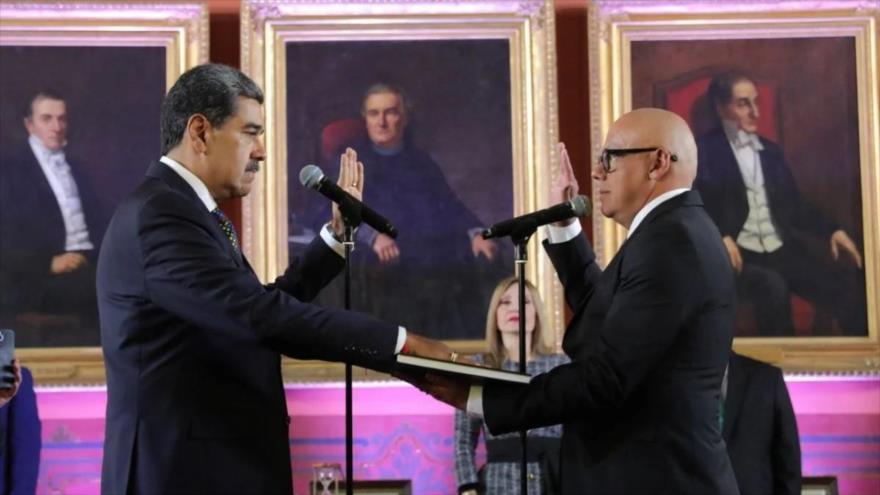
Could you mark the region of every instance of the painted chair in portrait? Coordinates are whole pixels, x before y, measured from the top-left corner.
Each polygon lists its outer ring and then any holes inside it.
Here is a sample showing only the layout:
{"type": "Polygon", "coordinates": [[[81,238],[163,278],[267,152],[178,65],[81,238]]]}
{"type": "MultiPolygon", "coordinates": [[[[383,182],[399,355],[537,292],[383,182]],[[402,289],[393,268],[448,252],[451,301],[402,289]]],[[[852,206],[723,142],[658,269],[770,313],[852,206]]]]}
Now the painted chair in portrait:
{"type": "Polygon", "coordinates": [[[366,131],[363,117],[351,117],[332,121],[326,124],[321,131],[320,142],[320,155],[322,163],[332,163],[334,156],[340,151],[343,146],[357,141],[362,138],[366,137],[366,131]]]}
{"type": "MultiPolygon", "coordinates": [[[[717,118],[708,100],[707,90],[712,77],[721,71],[717,68],[702,68],[682,75],[671,80],[654,83],[654,104],[661,108],[665,108],[678,114],[688,122],[695,136],[699,136],[711,130],[717,123],[717,118]]],[[[761,98],[761,115],[758,132],[773,141],[780,142],[780,130],[777,100],[778,91],[774,83],[757,79],[756,83],[761,98]]],[[[796,336],[810,336],[817,319],[825,316],[818,314],[811,303],[795,294],[791,294],[792,319],[796,336]]],[[[756,336],[756,325],[751,304],[747,301],[740,301],[737,317],[737,336],[756,336]]]]}

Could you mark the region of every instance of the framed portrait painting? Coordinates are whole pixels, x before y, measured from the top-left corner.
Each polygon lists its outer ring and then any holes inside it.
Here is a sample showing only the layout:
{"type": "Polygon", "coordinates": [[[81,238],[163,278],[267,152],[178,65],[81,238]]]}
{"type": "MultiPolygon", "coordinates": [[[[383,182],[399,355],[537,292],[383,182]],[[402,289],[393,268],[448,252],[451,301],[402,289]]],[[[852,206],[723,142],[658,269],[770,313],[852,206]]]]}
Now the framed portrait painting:
{"type": "Polygon", "coordinates": [[[139,183],[148,165],[160,154],[159,115],[165,91],[185,69],[207,59],[207,14],[204,5],[183,3],[115,4],[4,2],[0,6],[0,116],[0,220],[0,327],[15,329],[19,356],[27,363],[40,383],[91,383],[104,381],[95,293],[95,265],[103,234],[116,205],[139,183]]]}
{"type": "MultiPolygon", "coordinates": [[[[878,340],[878,231],[873,220],[880,214],[878,148],[877,3],[855,1],[813,2],[809,11],[797,3],[674,1],[599,1],[591,6],[590,29],[591,113],[599,124],[592,129],[594,152],[598,153],[609,124],[622,113],[640,107],[660,107],[676,113],[688,122],[697,141],[698,165],[694,185],[724,241],[736,279],[738,300],[735,348],[794,370],[876,372],[880,367],[878,340]]],[[[625,235],[609,221],[596,217],[594,232],[599,253],[606,262],[613,256],[625,235]]]]}
{"type": "MultiPolygon", "coordinates": [[[[508,239],[483,241],[480,231],[494,223],[543,206],[556,160],[552,154],[557,135],[554,47],[554,14],[552,3],[541,0],[438,2],[405,0],[379,3],[248,0],[242,4],[242,68],[266,89],[267,147],[269,151],[263,183],[244,202],[243,244],[259,275],[268,281],[283,271],[293,256],[316,237],[330,217],[330,201],[301,185],[299,174],[306,164],[316,164],[329,179],[336,180],[340,153],[351,147],[364,165],[364,202],[387,218],[400,231],[396,239],[362,224],[355,233],[351,267],[351,308],[406,326],[418,333],[449,341],[459,350],[475,352],[484,349],[486,309],[496,283],[514,272],[513,246],[508,239]]],[[[552,269],[534,241],[529,247],[528,277],[538,285],[549,308],[549,340],[561,340],[562,302],[552,269]]],[[[343,307],[342,282],[326,287],[317,303],[332,307],[343,307]]],[[[309,373],[285,376],[300,380],[309,373]]]]}

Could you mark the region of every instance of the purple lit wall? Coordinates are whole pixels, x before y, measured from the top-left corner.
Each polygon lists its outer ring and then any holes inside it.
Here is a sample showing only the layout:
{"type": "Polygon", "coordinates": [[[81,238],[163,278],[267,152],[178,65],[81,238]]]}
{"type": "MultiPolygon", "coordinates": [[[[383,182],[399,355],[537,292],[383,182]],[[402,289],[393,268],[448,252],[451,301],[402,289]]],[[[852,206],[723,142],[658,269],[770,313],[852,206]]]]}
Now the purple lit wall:
{"type": "MultiPolygon", "coordinates": [[[[452,435],[452,410],[409,386],[397,382],[357,383],[354,393],[355,413],[355,475],[357,479],[411,479],[416,495],[450,494],[455,492],[452,435]]],[[[880,377],[786,377],[798,419],[805,476],[837,475],[842,495],[874,495],[880,493],[880,377]]],[[[99,494],[106,392],[103,388],[91,388],[38,388],[38,405],[43,425],[43,446],[38,493],[48,495],[99,494]]],[[[295,492],[307,495],[312,465],[319,462],[344,462],[344,390],[342,384],[288,385],[287,398],[292,421],[290,440],[295,492]]]]}

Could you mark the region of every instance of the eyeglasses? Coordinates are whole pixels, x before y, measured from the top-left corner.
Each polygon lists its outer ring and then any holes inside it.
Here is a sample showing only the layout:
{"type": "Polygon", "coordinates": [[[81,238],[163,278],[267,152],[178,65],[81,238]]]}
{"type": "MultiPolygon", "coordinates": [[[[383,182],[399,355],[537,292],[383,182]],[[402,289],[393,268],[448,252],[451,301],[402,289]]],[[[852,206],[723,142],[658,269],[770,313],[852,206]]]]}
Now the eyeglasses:
{"type": "MultiPolygon", "coordinates": [[[[604,149],[600,155],[598,161],[601,166],[605,174],[613,172],[611,168],[611,162],[614,157],[654,151],[660,149],[660,147],[648,147],[646,148],[611,149],[604,149]]],[[[670,159],[674,162],[678,160],[677,154],[670,154],[670,159]]]]}

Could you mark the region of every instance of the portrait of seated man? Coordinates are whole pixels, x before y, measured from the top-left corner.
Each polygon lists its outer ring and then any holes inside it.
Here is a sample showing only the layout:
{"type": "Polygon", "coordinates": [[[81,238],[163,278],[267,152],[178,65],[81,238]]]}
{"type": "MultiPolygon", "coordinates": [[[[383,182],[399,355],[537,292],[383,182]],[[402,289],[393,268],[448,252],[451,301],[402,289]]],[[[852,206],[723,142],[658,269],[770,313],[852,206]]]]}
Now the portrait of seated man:
{"type": "Polygon", "coordinates": [[[95,292],[95,274],[94,263],[99,243],[92,221],[96,213],[93,194],[82,174],[84,165],[67,154],[67,107],[64,97],[50,91],[39,91],[31,98],[24,113],[23,123],[28,135],[26,140],[0,153],[0,278],[0,318],[6,323],[19,329],[19,345],[28,345],[29,341],[52,346],[81,345],[97,345],[99,338],[95,292]]]}
{"type": "MultiPolygon", "coordinates": [[[[792,174],[792,165],[786,161],[781,145],[758,134],[758,123],[761,116],[759,93],[754,79],[742,72],[729,72],[715,76],[709,84],[707,98],[717,117],[717,126],[698,138],[699,167],[695,185],[704,199],[706,209],[719,228],[736,275],[740,302],[746,302],[753,307],[757,334],[761,336],[791,336],[795,334],[791,306],[791,293],[797,294],[834,318],[839,329],[844,335],[867,336],[866,306],[862,255],[851,235],[802,194],[792,174]],[[823,248],[819,256],[805,246],[805,239],[815,239],[823,248]]],[[[829,329],[814,329],[813,334],[829,334],[829,329]]]]}
{"type": "MultiPolygon", "coordinates": [[[[356,232],[352,261],[356,286],[352,293],[353,308],[371,313],[381,318],[392,317],[428,336],[444,339],[481,338],[485,306],[492,288],[484,282],[495,280],[504,274],[498,242],[481,238],[484,225],[451,188],[441,168],[428,151],[421,149],[413,141],[410,129],[411,110],[404,89],[380,82],[365,91],[361,110],[365,131],[343,144],[333,155],[337,156],[347,147],[353,148],[364,165],[365,203],[388,219],[400,231],[396,240],[362,223],[356,232]],[[398,302],[403,300],[409,301],[404,308],[398,302]]],[[[323,168],[331,176],[336,177],[339,163],[326,163],[323,168]]],[[[326,211],[308,215],[317,222],[326,217],[326,211]]]]}

